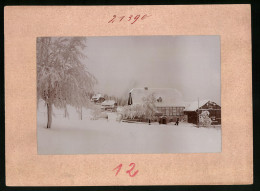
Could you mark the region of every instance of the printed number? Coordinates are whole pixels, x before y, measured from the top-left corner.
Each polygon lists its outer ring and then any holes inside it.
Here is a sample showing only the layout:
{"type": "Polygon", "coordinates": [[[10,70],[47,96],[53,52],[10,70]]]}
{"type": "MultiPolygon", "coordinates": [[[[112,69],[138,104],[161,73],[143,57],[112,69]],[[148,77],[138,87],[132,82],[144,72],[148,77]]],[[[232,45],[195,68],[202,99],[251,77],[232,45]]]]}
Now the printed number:
{"type": "MultiPolygon", "coordinates": [[[[136,176],[139,171],[140,170],[136,170],[136,171],[132,173],[132,171],[133,171],[135,167],[135,163],[130,163],[129,165],[131,168],[125,172],[131,177],[132,177],[136,176]]],[[[123,165],[121,164],[120,164],[115,168],[114,167],[113,171],[117,169],[115,176],[117,176],[119,173],[123,165]]]]}

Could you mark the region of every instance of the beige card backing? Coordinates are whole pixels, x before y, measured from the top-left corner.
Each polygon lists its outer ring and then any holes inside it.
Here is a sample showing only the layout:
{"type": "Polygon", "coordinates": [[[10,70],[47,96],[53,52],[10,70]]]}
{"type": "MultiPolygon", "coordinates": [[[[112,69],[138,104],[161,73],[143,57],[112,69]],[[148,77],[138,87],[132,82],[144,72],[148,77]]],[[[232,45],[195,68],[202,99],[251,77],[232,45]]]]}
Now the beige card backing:
{"type": "Polygon", "coordinates": [[[51,6],[43,7],[35,6],[5,7],[4,29],[5,41],[5,89],[6,173],[6,186],[83,186],[106,185],[188,185],[247,184],[253,184],[253,142],[252,119],[252,76],[251,43],[251,20],[250,5],[180,5],[176,6],[51,6]],[[222,153],[180,154],[109,154],[67,155],[37,155],[36,112],[36,37],[47,36],[126,36],[130,35],[221,35],[221,95],[222,117],[222,153]],[[131,24],[127,21],[121,22],[107,23],[115,15],[136,15],[139,14],[147,14],[152,16],[131,24]],[[122,173],[116,176],[113,169],[122,162],[124,170],[128,170],[126,166],[132,162],[136,164],[135,168],[139,170],[139,174],[133,178],[122,173]]]}

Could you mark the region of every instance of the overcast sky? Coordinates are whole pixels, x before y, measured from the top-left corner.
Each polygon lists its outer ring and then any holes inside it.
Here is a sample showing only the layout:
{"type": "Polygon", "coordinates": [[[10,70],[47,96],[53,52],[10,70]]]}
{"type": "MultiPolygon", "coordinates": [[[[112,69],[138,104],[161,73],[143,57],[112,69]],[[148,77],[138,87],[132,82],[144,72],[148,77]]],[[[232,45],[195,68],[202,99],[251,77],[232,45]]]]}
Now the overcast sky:
{"type": "Polygon", "coordinates": [[[105,93],[118,96],[128,96],[128,92],[133,88],[147,87],[158,88],[176,88],[183,96],[184,101],[196,101],[198,98],[203,99],[209,99],[220,104],[220,93],[221,89],[220,74],[220,36],[128,36],[126,37],[87,37],[87,48],[84,50],[88,58],[84,61],[87,65],[88,70],[97,78],[98,82],[95,88],[96,92],[105,93]]]}

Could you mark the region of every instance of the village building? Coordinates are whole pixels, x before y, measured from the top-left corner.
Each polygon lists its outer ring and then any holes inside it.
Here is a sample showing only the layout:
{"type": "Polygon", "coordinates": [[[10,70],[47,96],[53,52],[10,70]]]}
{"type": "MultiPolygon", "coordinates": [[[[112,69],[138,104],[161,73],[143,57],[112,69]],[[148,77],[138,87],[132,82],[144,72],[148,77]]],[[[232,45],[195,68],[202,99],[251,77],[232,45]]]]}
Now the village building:
{"type": "Polygon", "coordinates": [[[198,116],[204,111],[208,111],[209,113],[209,117],[210,117],[212,121],[211,125],[216,125],[221,124],[221,106],[220,106],[214,102],[213,102],[209,100],[204,100],[200,101],[196,101],[189,103],[187,103],[184,112],[184,114],[187,115],[188,121],[190,123],[197,124],[198,122],[198,116]]]}
{"type": "Polygon", "coordinates": [[[113,100],[107,100],[101,103],[101,109],[105,111],[114,111],[112,112],[116,111],[117,107],[117,103],[113,100]]]}
{"type": "Polygon", "coordinates": [[[105,99],[103,95],[101,94],[96,94],[92,96],[91,101],[92,102],[97,103],[101,103],[105,101],[105,99]]]}
{"type": "Polygon", "coordinates": [[[160,123],[165,124],[169,122],[183,121],[187,120],[186,119],[184,115],[184,107],[185,109],[184,103],[182,100],[182,96],[178,90],[170,88],[150,88],[146,87],[144,88],[135,88],[133,89],[129,92],[128,105],[143,105],[144,103],[144,98],[148,98],[146,96],[153,95],[155,99],[154,105],[155,103],[156,111],[154,114],[154,120],[159,122],[160,123]]]}

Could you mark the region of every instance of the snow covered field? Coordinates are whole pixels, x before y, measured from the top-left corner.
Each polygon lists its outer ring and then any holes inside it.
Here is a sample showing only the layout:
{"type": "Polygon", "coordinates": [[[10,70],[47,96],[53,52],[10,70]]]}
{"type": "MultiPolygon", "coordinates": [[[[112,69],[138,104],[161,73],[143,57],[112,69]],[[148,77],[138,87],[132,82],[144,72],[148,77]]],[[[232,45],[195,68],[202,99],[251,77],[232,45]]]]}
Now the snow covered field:
{"type": "Polygon", "coordinates": [[[51,129],[46,129],[47,119],[46,107],[40,105],[37,112],[37,130],[38,154],[98,154],[143,153],[189,153],[212,152],[221,152],[221,127],[209,128],[196,128],[193,124],[185,123],[180,123],[178,127],[171,123],[165,125],[154,123],[150,125],[147,123],[133,123],[119,122],[115,120],[115,113],[109,114],[109,120],[105,119],[91,120],[90,110],[83,110],[83,119],[79,120],[79,115],[73,108],[69,108],[69,119],[64,117],[64,111],[54,109],[55,116],[53,117],[53,121],[51,129]]]}

